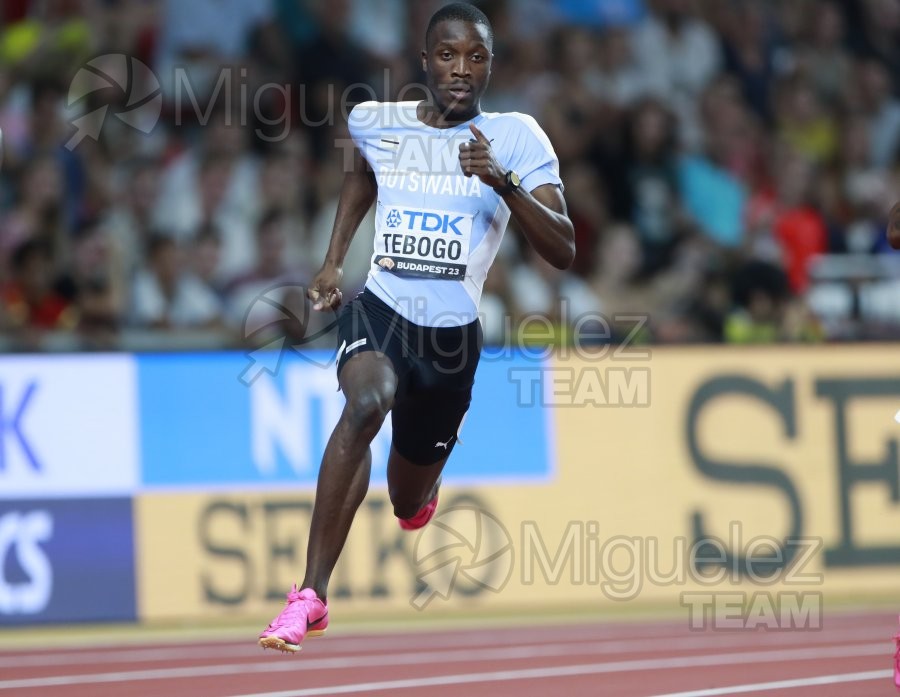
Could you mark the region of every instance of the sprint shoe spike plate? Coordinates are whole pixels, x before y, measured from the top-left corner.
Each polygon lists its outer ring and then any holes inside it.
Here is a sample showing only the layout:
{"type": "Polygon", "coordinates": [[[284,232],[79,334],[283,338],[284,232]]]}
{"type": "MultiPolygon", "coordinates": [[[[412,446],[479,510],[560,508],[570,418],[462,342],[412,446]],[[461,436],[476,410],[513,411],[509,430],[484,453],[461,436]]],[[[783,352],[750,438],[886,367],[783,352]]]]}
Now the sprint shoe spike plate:
{"type": "Polygon", "coordinates": [[[328,606],[320,600],[313,589],[309,588],[298,590],[295,584],[288,594],[286,606],[260,635],[258,643],[265,649],[274,649],[284,652],[299,652],[304,638],[324,635],[328,625],[328,606]]]}

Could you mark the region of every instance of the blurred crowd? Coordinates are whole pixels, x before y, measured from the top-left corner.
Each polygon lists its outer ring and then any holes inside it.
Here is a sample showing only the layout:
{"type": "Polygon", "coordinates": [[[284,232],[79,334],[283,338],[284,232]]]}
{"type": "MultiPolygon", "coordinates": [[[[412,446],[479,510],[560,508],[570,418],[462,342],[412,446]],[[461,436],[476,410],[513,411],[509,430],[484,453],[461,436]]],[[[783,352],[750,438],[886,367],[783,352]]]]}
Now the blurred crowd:
{"type": "MultiPolygon", "coordinates": [[[[516,332],[533,317],[543,318],[543,340],[572,341],[581,327],[607,324],[608,338],[658,343],[862,340],[900,337],[900,267],[884,236],[887,214],[900,189],[900,0],[488,0],[479,3],[495,28],[494,67],[483,110],[525,112],[536,117],[556,149],[578,243],[574,268],[559,272],[538,259],[512,224],[485,286],[482,308],[488,342],[533,340],[516,332]]],[[[234,347],[268,342],[274,325],[298,339],[311,329],[301,289],[319,268],[329,241],[347,153],[346,115],[354,104],[369,99],[421,99],[421,53],[427,19],[443,2],[428,0],[3,0],[0,31],[0,350],[137,350],[234,347]]],[[[374,223],[371,211],[352,245],[345,267],[344,298],[362,287],[368,269],[374,223]]]]}

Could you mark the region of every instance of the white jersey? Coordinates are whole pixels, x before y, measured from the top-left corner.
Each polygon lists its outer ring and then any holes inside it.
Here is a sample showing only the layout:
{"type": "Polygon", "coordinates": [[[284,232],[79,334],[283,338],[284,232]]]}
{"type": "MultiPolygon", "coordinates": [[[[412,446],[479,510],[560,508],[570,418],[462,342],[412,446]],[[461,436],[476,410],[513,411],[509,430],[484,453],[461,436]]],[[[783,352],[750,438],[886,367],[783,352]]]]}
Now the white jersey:
{"type": "Polygon", "coordinates": [[[416,115],[418,101],[383,103],[371,101],[356,105],[347,120],[351,137],[375,174],[378,189],[374,251],[366,287],[410,321],[423,326],[459,326],[475,321],[485,279],[498,250],[510,216],[509,208],[497,193],[474,176],[465,177],[459,163],[459,145],[474,138],[468,124],[473,123],[490,141],[496,157],[503,167],[518,172],[523,188],[529,192],[546,183],[562,187],[557,158],[547,137],[532,117],[518,113],[481,113],[468,122],[442,130],[422,123],[416,115]]]}

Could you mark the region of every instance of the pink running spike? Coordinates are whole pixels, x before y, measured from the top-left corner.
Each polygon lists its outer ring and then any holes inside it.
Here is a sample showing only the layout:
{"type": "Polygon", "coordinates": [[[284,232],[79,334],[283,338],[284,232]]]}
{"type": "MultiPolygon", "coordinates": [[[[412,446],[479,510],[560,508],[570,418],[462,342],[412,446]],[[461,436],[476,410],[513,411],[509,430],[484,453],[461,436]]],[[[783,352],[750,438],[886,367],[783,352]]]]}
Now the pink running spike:
{"type": "Polygon", "coordinates": [[[301,649],[300,645],[306,636],[314,637],[324,634],[328,624],[328,607],[317,595],[313,589],[309,588],[298,591],[296,583],[287,596],[287,605],[260,635],[259,644],[264,648],[270,648],[285,652],[297,652],[301,649]]]}
{"type": "Polygon", "coordinates": [[[435,513],[438,502],[438,494],[434,494],[436,495],[421,509],[412,518],[406,519],[399,518],[398,521],[401,528],[408,531],[419,529],[425,526],[431,520],[435,513]]]}

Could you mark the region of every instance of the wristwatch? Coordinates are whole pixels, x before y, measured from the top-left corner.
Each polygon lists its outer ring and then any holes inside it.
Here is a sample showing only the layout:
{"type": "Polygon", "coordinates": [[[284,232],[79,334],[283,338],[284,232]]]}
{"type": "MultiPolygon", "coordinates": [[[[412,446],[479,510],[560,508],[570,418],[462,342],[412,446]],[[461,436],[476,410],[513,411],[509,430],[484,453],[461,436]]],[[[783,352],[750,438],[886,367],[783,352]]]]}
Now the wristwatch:
{"type": "Polygon", "coordinates": [[[519,189],[521,185],[521,181],[519,176],[515,171],[510,169],[505,173],[505,185],[494,190],[501,196],[519,189]]]}

